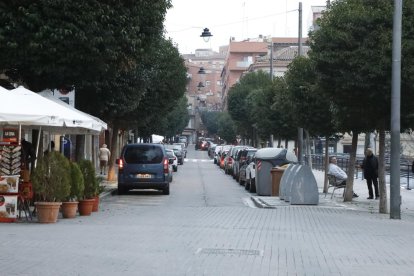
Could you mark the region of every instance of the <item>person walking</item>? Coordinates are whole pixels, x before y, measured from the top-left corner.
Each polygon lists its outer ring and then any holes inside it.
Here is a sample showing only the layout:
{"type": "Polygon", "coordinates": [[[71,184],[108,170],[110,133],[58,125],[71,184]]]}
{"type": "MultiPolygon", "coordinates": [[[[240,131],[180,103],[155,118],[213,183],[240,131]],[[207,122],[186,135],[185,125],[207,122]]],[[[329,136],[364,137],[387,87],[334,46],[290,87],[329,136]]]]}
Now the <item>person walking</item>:
{"type": "Polygon", "coordinates": [[[106,171],[109,159],[111,154],[106,144],[103,144],[101,148],[100,147],[99,152],[100,168],[100,173],[102,176],[102,174],[106,175],[106,171]]]}
{"type": "Polygon", "coordinates": [[[377,157],[373,154],[373,152],[371,148],[367,148],[365,157],[361,166],[363,170],[364,177],[366,180],[369,193],[369,197],[366,199],[373,199],[374,197],[373,193],[372,184],[374,187],[375,195],[375,199],[379,199],[378,178],[378,161],[377,157]]]}

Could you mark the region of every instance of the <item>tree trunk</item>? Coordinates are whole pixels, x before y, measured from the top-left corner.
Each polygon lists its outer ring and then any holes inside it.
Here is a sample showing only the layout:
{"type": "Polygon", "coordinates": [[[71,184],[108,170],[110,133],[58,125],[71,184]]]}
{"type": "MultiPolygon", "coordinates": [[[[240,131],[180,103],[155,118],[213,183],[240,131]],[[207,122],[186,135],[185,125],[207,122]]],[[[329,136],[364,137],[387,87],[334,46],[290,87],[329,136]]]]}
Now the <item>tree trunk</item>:
{"type": "Polygon", "coordinates": [[[111,155],[108,164],[108,176],[107,180],[111,181],[115,181],[116,180],[115,169],[115,161],[118,155],[118,137],[119,126],[117,122],[114,122],[112,126],[112,131],[110,147],[111,155]]]}
{"type": "Polygon", "coordinates": [[[381,129],[379,131],[379,150],[378,165],[379,169],[378,173],[379,187],[380,200],[379,205],[379,213],[388,213],[387,195],[387,191],[385,177],[385,130],[381,129]]]}
{"type": "Polygon", "coordinates": [[[371,132],[366,132],[365,134],[364,153],[366,149],[371,147],[370,142],[370,140],[371,132]]]}
{"type": "Polygon", "coordinates": [[[346,186],[346,191],[344,199],[344,202],[351,201],[352,201],[353,195],[353,189],[354,175],[356,159],[356,154],[358,139],[358,134],[356,131],[352,131],[352,143],[350,155],[350,159],[347,172],[347,177],[348,175],[346,186]]]}
{"type": "Polygon", "coordinates": [[[326,136],[325,145],[325,155],[324,153],[325,160],[324,165],[325,169],[324,178],[324,185],[323,192],[326,193],[328,192],[328,180],[327,176],[329,168],[329,136],[326,136]]]}
{"type": "Polygon", "coordinates": [[[312,169],[312,165],[311,148],[309,131],[305,130],[304,131],[306,135],[306,149],[307,163],[310,168],[311,169],[312,169]]]}
{"type": "Polygon", "coordinates": [[[85,135],[76,135],[76,141],[75,156],[75,160],[78,162],[84,159],[85,159],[85,135]]]}
{"type": "Polygon", "coordinates": [[[280,148],[281,147],[282,139],[279,135],[278,140],[278,146],[276,147],[280,148]]]}

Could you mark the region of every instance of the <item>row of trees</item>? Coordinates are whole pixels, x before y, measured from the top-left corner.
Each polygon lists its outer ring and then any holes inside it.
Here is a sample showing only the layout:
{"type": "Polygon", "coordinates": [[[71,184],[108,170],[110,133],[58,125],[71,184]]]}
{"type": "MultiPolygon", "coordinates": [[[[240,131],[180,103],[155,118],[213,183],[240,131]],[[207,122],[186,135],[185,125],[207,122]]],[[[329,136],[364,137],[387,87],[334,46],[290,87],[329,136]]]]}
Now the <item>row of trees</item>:
{"type": "MultiPolygon", "coordinates": [[[[385,141],[385,131],[390,130],[392,39],[393,3],[387,0],[339,0],[334,2],[319,21],[319,28],[309,34],[310,48],[308,57],[298,57],[291,63],[285,76],[271,81],[268,75],[262,72],[251,73],[242,78],[229,92],[228,111],[236,126],[236,132],[244,136],[251,135],[253,126],[257,126],[258,134],[265,139],[271,134],[284,139],[294,138],[298,127],[304,128],[313,136],[331,136],[337,133],[348,133],[352,135],[352,149],[348,174],[352,176],[354,172],[358,134],[375,130],[379,132],[380,155],[380,213],[387,213],[387,196],[384,171],[385,163],[384,149],[385,141]]],[[[403,131],[413,128],[414,92],[414,39],[414,0],[404,1],[403,16],[402,53],[401,122],[403,131]]],[[[349,177],[345,201],[352,201],[353,178],[349,177]]]]}
{"type": "MultiPolygon", "coordinates": [[[[76,87],[76,107],[84,111],[99,117],[108,123],[114,134],[122,130],[136,130],[141,137],[147,137],[154,133],[170,136],[180,133],[188,123],[187,104],[185,95],[186,73],[184,62],[172,41],[164,37],[163,23],[167,9],[171,7],[171,0],[140,0],[128,1],[99,0],[83,1],[43,0],[39,1],[3,1],[0,5],[0,72],[12,82],[22,84],[34,91],[66,87],[76,87]]],[[[118,135],[112,135],[111,150],[116,148],[118,135]]],[[[113,169],[108,177],[113,178],[113,169]]],[[[112,154],[112,165],[116,155],[112,154]]]]}

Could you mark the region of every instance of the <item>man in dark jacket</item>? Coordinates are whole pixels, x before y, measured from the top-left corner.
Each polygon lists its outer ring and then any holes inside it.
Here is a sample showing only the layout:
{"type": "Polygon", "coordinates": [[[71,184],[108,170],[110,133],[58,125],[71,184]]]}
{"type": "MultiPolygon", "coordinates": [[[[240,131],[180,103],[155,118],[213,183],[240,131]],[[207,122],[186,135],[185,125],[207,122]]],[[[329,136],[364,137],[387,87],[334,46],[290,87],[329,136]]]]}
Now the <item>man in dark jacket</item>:
{"type": "Polygon", "coordinates": [[[373,152],[371,148],[367,148],[365,158],[364,158],[362,166],[364,174],[364,178],[366,179],[367,184],[369,193],[369,197],[366,199],[373,199],[373,193],[372,184],[374,185],[375,195],[375,199],[379,199],[378,180],[378,161],[377,157],[373,155],[373,152]]]}

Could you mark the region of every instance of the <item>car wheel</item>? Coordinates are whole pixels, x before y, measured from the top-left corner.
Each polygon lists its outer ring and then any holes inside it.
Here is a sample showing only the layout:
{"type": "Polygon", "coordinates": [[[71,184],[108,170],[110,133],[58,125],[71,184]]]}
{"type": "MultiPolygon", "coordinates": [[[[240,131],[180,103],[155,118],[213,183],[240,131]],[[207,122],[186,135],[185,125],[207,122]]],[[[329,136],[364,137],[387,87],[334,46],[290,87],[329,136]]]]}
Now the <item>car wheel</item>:
{"type": "Polygon", "coordinates": [[[249,191],[250,189],[250,181],[246,180],[245,183],[245,190],[249,191]]]}
{"type": "Polygon", "coordinates": [[[169,184],[167,187],[163,189],[163,194],[165,195],[169,195],[170,193],[169,184]]]}
{"type": "Polygon", "coordinates": [[[174,172],[177,172],[178,168],[177,166],[174,166],[173,169],[174,172]]]}
{"type": "Polygon", "coordinates": [[[217,160],[215,158],[214,160],[214,164],[217,164],[217,160]]]}
{"type": "Polygon", "coordinates": [[[245,185],[245,181],[243,180],[239,177],[238,181],[240,185],[244,186],[245,185]]]}
{"type": "Polygon", "coordinates": [[[250,182],[250,188],[249,190],[251,193],[255,193],[256,191],[255,179],[251,179],[250,182]]]}

